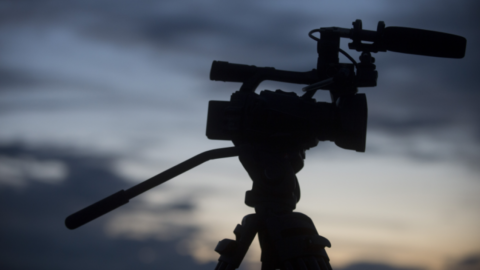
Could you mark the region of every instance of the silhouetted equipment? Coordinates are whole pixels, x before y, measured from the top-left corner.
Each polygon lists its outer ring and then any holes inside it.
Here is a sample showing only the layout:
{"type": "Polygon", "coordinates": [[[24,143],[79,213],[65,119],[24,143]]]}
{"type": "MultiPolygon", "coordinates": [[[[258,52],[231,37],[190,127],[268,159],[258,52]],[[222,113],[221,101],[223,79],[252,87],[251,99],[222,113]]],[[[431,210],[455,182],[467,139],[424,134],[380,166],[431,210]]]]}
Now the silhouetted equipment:
{"type": "Polygon", "coordinates": [[[187,160],[155,176],[126,190],[121,190],[73,214],[66,218],[65,223],[66,227],[70,229],[75,229],[111,211],[129,202],[130,199],[183,173],[209,160],[214,159],[237,156],[238,149],[234,147],[227,148],[223,148],[206,151],[187,160]]]}
{"type": "Polygon", "coordinates": [[[339,147],[360,152],[365,152],[367,121],[367,104],[365,94],[358,94],[358,87],[376,87],[378,74],[371,53],[390,51],[447,58],[464,58],[467,39],[456,35],[424,30],[400,27],[386,27],[382,21],[378,23],[377,31],[362,30],[362,21],[356,20],[352,29],[333,27],[312,30],[308,35],[317,42],[318,61],[317,68],[306,72],[293,72],[217,61],[213,62],[210,75],[211,80],[243,83],[239,90],[232,94],[230,101],[210,101],[209,105],[206,134],[209,139],[233,141],[235,147],[212,150],[202,153],[127,190],[122,190],[68,217],[65,222],[68,229],[74,229],[126,203],[132,198],[210,159],[237,156],[253,181],[252,190],[246,192],[245,203],[255,209],[256,214],[248,215],[235,229],[236,240],[225,239],[219,242],[215,250],[221,255],[216,270],[235,269],[239,267],[254,237],[258,232],[262,253],[262,270],[289,269],[331,270],[325,247],[331,246],[327,239],[319,235],[311,219],[300,213],[293,212],[300,197],[300,188],[295,174],[303,168],[305,151],[317,145],[319,141],[333,141],[339,147]],[[302,89],[305,93],[301,96],[291,92],[265,90],[256,95],[255,89],[263,80],[269,80],[308,85],[302,89]],[[340,47],[340,38],[350,38],[349,48],[362,52],[358,63],[340,47]],[[332,102],[317,102],[313,97],[317,90],[329,90],[332,102]],[[353,63],[339,63],[339,53],[343,54],[353,63]],[[318,32],[320,37],[313,36],[318,32]]]}

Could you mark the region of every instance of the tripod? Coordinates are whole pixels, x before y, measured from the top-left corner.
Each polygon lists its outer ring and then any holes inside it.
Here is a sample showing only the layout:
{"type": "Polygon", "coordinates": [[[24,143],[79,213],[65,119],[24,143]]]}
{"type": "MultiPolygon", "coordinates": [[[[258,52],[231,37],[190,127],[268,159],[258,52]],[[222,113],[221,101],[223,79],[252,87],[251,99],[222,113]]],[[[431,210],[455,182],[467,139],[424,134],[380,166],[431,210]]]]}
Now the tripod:
{"type": "Polygon", "coordinates": [[[307,72],[296,72],[217,61],[213,62],[210,74],[210,80],[237,82],[243,83],[240,90],[232,94],[230,101],[209,101],[206,136],[210,139],[232,141],[236,147],[217,149],[204,152],[126,190],[122,190],[67,217],[65,223],[68,229],[75,229],[127,203],[132,198],[209,160],[237,156],[253,181],[252,190],[246,192],[245,203],[255,209],[255,214],[247,215],[234,230],[235,240],[225,239],[219,242],[215,250],[221,255],[216,270],[231,270],[239,267],[254,237],[258,232],[261,249],[262,270],[332,270],[324,247],[332,247],[327,239],[319,235],[311,219],[303,214],[293,212],[300,197],[300,188],[295,174],[304,167],[305,150],[316,146],[319,141],[332,141],[341,148],[365,152],[367,121],[367,106],[365,94],[358,94],[358,87],[376,87],[378,74],[372,53],[391,51],[412,54],[451,58],[464,58],[467,39],[455,35],[418,29],[399,27],[385,27],[384,21],[378,23],[377,31],[362,30],[362,21],[356,19],[352,29],[333,27],[311,30],[309,36],[317,42],[318,61],[317,68],[307,72]],[[256,95],[255,90],[263,80],[269,80],[306,85],[303,96],[278,90],[274,92],[266,90],[256,95]],[[340,38],[350,38],[349,48],[362,52],[359,64],[340,47],[340,38]],[[332,99],[331,103],[317,102],[312,98],[317,90],[329,90],[332,99]],[[339,53],[343,54],[353,63],[339,63],[339,53]],[[320,33],[320,38],[314,37],[313,33],[320,33]]]}
{"type": "Polygon", "coordinates": [[[215,250],[221,255],[215,270],[233,270],[239,267],[250,245],[257,233],[262,251],[261,258],[262,270],[273,270],[277,269],[288,270],[292,269],[319,270],[332,270],[324,247],[331,247],[330,242],[325,238],[319,235],[311,219],[304,214],[292,212],[300,198],[300,188],[295,174],[302,169],[305,153],[303,149],[295,151],[291,150],[287,152],[280,147],[250,144],[243,144],[239,153],[239,159],[253,181],[252,190],[246,192],[245,204],[255,208],[256,213],[245,216],[240,224],[236,226],[234,232],[236,240],[225,239],[219,242],[215,250]]]}

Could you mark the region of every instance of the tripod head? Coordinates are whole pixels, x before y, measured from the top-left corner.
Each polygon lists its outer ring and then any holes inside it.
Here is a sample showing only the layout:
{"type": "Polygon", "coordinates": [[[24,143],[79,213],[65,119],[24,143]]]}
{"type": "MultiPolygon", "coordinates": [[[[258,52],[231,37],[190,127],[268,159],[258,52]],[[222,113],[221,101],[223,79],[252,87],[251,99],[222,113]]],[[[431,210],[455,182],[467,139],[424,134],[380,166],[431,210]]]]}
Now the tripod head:
{"type": "Polygon", "coordinates": [[[403,53],[452,58],[463,58],[465,53],[466,39],[459,36],[438,32],[402,27],[385,27],[384,22],[379,22],[377,31],[363,30],[361,19],[353,22],[353,29],[333,27],[311,30],[308,36],[317,41],[318,62],[317,68],[307,72],[295,72],[279,70],[269,67],[263,68],[218,61],[214,61],[211,68],[210,79],[218,81],[241,82],[240,90],[233,94],[230,101],[210,101],[207,125],[207,135],[208,139],[271,143],[275,143],[283,147],[306,149],[316,146],[319,141],[331,140],[341,148],[364,152],[367,126],[367,106],[365,94],[357,94],[359,87],[376,87],[378,75],[371,53],[391,51],[403,53]],[[264,91],[258,95],[253,92],[263,80],[268,80],[309,85],[303,88],[304,94],[300,97],[294,93],[264,91]],[[358,63],[340,47],[340,38],[350,38],[349,48],[362,52],[358,63]],[[329,90],[333,103],[317,102],[312,98],[317,90],[329,90]],[[343,54],[353,63],[339,63],[339,53],[343,54]],[[362,41],[374,42],[370,44],[361,43],[362,41]],[[314,36],[318,31],[320,38],[314,36]]]}

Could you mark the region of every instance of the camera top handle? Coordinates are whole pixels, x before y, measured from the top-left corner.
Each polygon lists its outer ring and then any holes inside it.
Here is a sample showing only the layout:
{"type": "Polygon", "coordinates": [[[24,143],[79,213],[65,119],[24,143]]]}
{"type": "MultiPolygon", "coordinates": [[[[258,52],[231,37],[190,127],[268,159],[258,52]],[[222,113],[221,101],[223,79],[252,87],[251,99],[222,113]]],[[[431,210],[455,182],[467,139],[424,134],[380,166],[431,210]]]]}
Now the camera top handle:
{"type": "Polygon", "coordinates": [[[305,87],[305,91],[321,89],[336,92],[343,92],[352,93],[356,92],[356,87],[371,87],[376,86],[377,73],[373,64],[375,59],[369,53],[392,51],[396,52],[429,56],[451,58],[463,58],[466,50],[466,39],[460,36],[444,33],[426,30],[402,27],[386,27],[383,21],[378,22],[377,31],[362,30],[362,20],[355,20],[352,29],[333,27],[315,29],[309,32],[309,36],[318,42],[317,51],[319,55],[317,68],[307,72],[296,72],[280,70],[270,67],[258,67],[251,65],[234,64],[220,61],[213,61],[209,79],[217,81],[239,82],[243,83],[239,91],[253,92],[263,80],[270,80],[290,83],[311,85],[317,83],[318,87],[305,87]],[[340,48],[340,38],[349,38],[353,40],[348,47],[362,52],[361,61],[358,65],[349,55],[340,48]],[[353,64],[339,64],[338,52],[342,53],[351,60],[353,64]],[[320,32],[320,38],[313,36],[315,32],[320,32]],[[365,44],[360,41],[374,42],[371,44],[365,44]],[[354,66],[357,70],[357,75],[353,71],[354,66]],[[337,85],[332,85],[334,81],[337,85]]]}

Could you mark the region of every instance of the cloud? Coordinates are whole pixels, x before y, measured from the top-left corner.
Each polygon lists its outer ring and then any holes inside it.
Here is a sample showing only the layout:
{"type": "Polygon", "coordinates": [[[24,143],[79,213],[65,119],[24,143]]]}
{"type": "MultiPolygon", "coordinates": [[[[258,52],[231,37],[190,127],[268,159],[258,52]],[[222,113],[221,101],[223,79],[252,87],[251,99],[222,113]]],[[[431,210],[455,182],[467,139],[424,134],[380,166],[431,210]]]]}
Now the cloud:
{"type": "Polygon", "coordinates": [[[28,178],[38,181],[53,184],[57,184],[65,179],[68,174],[68,170],[64,164],[57,160],[40,160],[30,157],[13,158],[0,156],[0,185],[5,184],[15,186],[23,186],[28,178]]]}
{"type": "MultiPolygon", "coordinates": [[[[20,190],[6,186],[0,186],[0,239],[0,252],[2,256],[0,268],[5,269],[152,269],[214,269],[214,263],[199,265],[187,253],[179,254],[176,247],[182,240],[191,237],[196,230],[195,226],[176,226],[176,233],[167,239],[147,237],[141,240],[114,236],[105,234],[103,229],[108,222],[121,222],[122,220],[109,219],[112,215],[100,218],[74,231],[69,230],[63,225],[66,216],[104,197],[110,193],[125,187],[125,181],[108,170],[113,157],[81,154],[70,149],[50,148],[32,148],[18,145],[1,145],[0,150],[1,155],[14,159],[19,156],[29,156],[41,164],[53,159],[68,167],[69,172],[64,181],[54,185],[36,181],[30,181],[20,190]]],[[[187,217],[191,214],[191,205],[188,202],[166,206],[149,216],[165,215],[170,217],[179,211],[187,217]]],[[[113,213],[121,217],[122,208],[113,213]]],[[[133,202],[135,211],[142,207],[133,202]]],[[[137,224],[146,224],[140,220],[136,220],[137,224]]],[[[33,175],[24,175],[28,178],[33,175]]],[[[157,224],[160,228],[163,224],[157,224]]]]}
{"type": "MultiPolygon", "coordinates": [[[[0,94],[1,140],[24,138],[28,141],[64,143],[95,148],[129,144],[131,153],[139,147],[157,150],[158,142],[169,145],[165,134],[190,143],[189,147],[203,142],[192,137],[203,136],[207,99],[227,99],[241,84],[209,82],[208,73],[212,59],[305,72],[316,67],[316,43],[306,36],[310,29],[327,26],[351,27],[352,20],[362,19],[366,29],[374,29],[378,20],[384,20],[387,26],[402,26],[422,28],[462,35],[468,38],[466,59],[454,60],[390,53],[375,54],[379,75],[378,88],[359,90],[367,93],[370,113],[367,151],[378,156],[399,155],[426,161],[445,159],[478,167],[480,139],[480,110],[476,66],[480,59],[478,31],[477,1],[456,2],[440,1],[386,3],[382,1],[317,1],[301,4],[290,1],[251,1],[233,2],[209,1],[72,1],[59,2],[43,1],[5,1],[0,12],[0,94]]],[[[176,253],[179,243],[199,229],[183,222],[195,209],[186,197],[159,210],[150,209],[145,202],[133,203],[74,232],[64,230],[63,221],[65,216],[128,185],[110,170],[114,157],[75,153],[68,149],[28,149],[21,145],[1,147],[1,153],[25,181],[24,190],[0,186],[1,237],[0,250],[6,256],[2,268],[19,267],[41,269],[90,268],[95,269],[157,267],[165,260],[164,268],[198,267],[189,256],[183,257],[176,253]],[[55,185],[33,180],[38,173],[29,173],[31,166],[18,153],[32,155],[35,164],[44,165],[53,160],[69,172],[55,185]],[[161,218],[180,213],[182,217],[173,225],[161,218]],[[171,239],[164,236],[173,227],[178,229],[171,239]],[[155,228],[157,222],[166,227],[155,228]],[[135,224],[137,218],[146,222],[135,224]]],[[[259,89],[279,87],[287,91],[298,91],[300,86],[265,82],[259,89]]],[[[342,40],[345,49],[348,40],[342,40]]]]}
{"type": "MultiPolygon", "coordinates": [[[[182,114],[182,119],[193,119],[194,105],[209,99],[227,99],[231,90],[236,90],[241,84],[210,82],[208,76],[211,60],[218,60],[262,66],[273,66],[280,69],[302,71],[315,68],[317,56],[315,42],[307,37],[307,32],[313,28],[328,26],[351,27],[351,22],[358,18],[363,19],[365,29],[374,29],[378,20],[384,20],[387,26],[407,26],[447,32],[464,36],[468,39],[466,58],[458,60],[409,55],[390,52],[375,54],[379,78],[377,88],[359,89],[367,94],[369,106],[369,130],[390,136],[407,138],[423,133],[440,144],[445,142],[443,134],[455,130],[462,134],[447,142],[455,147],[459,138],[468,139],[473,148],[480,146],[480,132],[479,85],[475,71],[480,55],[475,49],[480,43],[475,26],[479,19],[474,11],[479,4],[472,2],[456,3],[432,1],[414,3],[394,3],[349,1],[341,3],[331,1],[299,4],[286,1],[271,3],[259,3],[251,1],[230,3],[211,1],[201,3],[165,1],[157,2],[74,1],[62,3],[40,1],[28,6],[22,1],[9,2],[3,12],[0,36],[6,41],[17,40],[17,43],[4,43],[9,61],[3,64],[0,74],[0,91],[10,91],[2,106],[3,112],[90,110],[108,108],[107,114],[117,115],[126,108],[163,108],[161,112],[154,111],[147,114],[178,115],[189,110],[191,114],[182,114]],[[44,98],[31,94],[21,96],[20,88],[44,93],[44,98]],[[34,59],[43,64],[36,67],[34,59]],[[33,59],[21,58],[26,54],[33,59]],[[49,56],[36,58],[36,54],[49,56]],[[191,85],[182,85],[191,80],[191,85]],[[23,39],[12,39],[22,35],[23,39]]],[[[258,89],[275,87],[298,91],[301,86],[265,82],[258,89]]],[[[469,154],[462,158],[473,164],[476,159],[469,154]]],[[[463,146],[458,146],[454,155],[464,155],[463,146]]],[[[143,113],[131,118],[148,119],[143,113]]],[[[342,40],[342,47],[346,48],[347,40],[342,40]]],[[[359,52],[350,52],[356,59],[359,52]]],[[[170,122],[180,123],[180,117],[170,122]]],[[[137,129],[127,125],[126,129],[137,129]]],[[[434,156],[435,152],[423,156],[434,156]]]]}
{"type": "Polygon", "coordinates": [[[394,266],[385,264],[375,263],[359,262],[350,265],[340,269],[343,270],[420,270],[419,268],[409,267],[404,267],[394,266]]]}
{"type": "Polygon", "coordinates": [[[480,254],[473,254],[471,255],[466,257],[453,263],[446,269],[450,270],[475,270],[480,269],[480,254]]]}
{"type": "Polygon", "coordinates": [[[33,75],[28,73],[21,70],[16,70],[11,68],[5,67],[1,67],[0,65],[0,91],[6,89],[13,86],[24,85],[35,85],[43,81],[39,78],[38,78],[33,75]]]}

